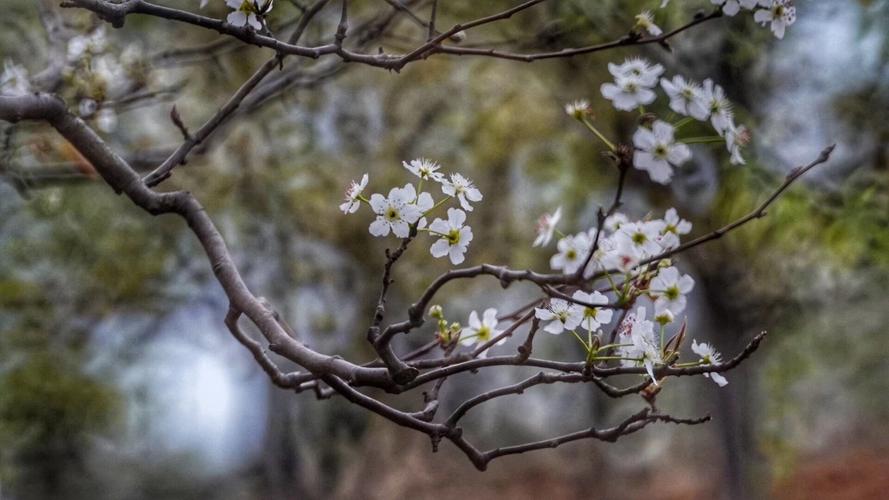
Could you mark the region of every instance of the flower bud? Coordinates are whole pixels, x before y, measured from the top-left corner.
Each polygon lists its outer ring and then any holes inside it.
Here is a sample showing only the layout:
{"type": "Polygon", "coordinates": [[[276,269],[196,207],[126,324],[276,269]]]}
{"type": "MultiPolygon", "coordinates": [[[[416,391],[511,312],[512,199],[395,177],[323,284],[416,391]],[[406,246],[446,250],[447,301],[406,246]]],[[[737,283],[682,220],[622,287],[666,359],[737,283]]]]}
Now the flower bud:
{"type": "Polygon", "coordinates": [[[459,43],[464,42],[467,36],[465,31],[460,31],[456,33],[455,33],[449,37],[450,40],[455,43],[459,43]]]}
{"type": "Polygon", "coordinates": [[[674,320],[674,314],[668,309],[666,309],[656,314],[655,319],[656,322],[661,325],[664,326],[670,323],[674,320]]]}
{"type": "Polygon", "coordinates": [[[429,316],[436,319],[443,320],[444,319],[442,306],[438,305],[432,305],[429,310],[429,316]]]}

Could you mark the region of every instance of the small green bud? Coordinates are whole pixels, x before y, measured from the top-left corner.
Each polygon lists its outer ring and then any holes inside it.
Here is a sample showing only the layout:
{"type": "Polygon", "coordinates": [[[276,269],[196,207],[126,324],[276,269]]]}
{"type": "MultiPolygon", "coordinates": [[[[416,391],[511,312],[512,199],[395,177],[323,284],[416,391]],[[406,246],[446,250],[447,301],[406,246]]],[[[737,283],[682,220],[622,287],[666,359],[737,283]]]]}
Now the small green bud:
{"type": "Polygon", "coordinates": [[[444,319],[442,306],[438,305],[432,305],[429,310],[429,315],[433,318],[437,319],[442,320],[444,319]]]}

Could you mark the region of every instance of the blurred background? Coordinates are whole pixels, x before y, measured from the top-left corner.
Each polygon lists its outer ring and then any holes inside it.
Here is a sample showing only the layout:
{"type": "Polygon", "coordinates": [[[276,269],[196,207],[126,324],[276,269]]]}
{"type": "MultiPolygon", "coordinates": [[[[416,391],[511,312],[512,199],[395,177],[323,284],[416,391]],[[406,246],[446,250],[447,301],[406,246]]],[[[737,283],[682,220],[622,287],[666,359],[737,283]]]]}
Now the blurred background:
{"type": "MultiPolygon", "coordinates": [[[[709,77],[726,88],[738,118],[754,132],[745,167],[730,167],[723,146],[693,146],[694,157],[665,188],[634,171],[623,211],[636,219],[675,206],[700,235],[750,211],[794,166],[810,162],[828,144],[838,143],[833,159],[786,193],[765,218],[679,259],[678,265],[697,280],[688,308],[690,333],[731,356],[763,329],[771,333],[763,347],[720,388],[701,377],[673,380],[660,398],[662,409],[683,417],[711,412],[714,421],[694,428],[658,424],[613,444],[589,442],[497,460],[483,474],[447,442],[434,455],[427,440],[335,398],[325,401],[276,389],[221,323],[228,305],[191,231],[176,217],[152,218],[112,192],[62,140],[42,124],[3,124],[0,195],[0,499],[590,498],[595,499],[885,498],[889,480],[889,365],[887,289],[889,267],[889,1],[797,0],[798,20],[780,43],[748,14],[709,22],[671,41],[672,53],[656,45],[528,64],[480,58],[434,57],[396,73],[334,60],[291,60],[163,188],[192,190],[216,220],[252,290],[268,298],[311,347],[357,360],[373,359],[363,336],[374,306],[385,248],[396,240],[371,238],[367,210],[345,217],[336,208],[349,181],[369,171],[371,193],[410,181],[400,162],[424,155],[472,178],[486,196],[470,217],[475,233],[466,264],[488,262],[547,271],[552,249],[532,249],[536,217],[562,205],[565,233],[592,227],[597,207],[610,201],[617,177],[592,136],[562,111],[564,102],[587,97],[605,133],[626,143],[635,129],[634,114],[616,112],[597,90],[609,77],[605,64],[641,55],[697,81],[709,77]]],[[[134,15],[87,56],[98,64],[64,75],[56,88],[72,106],[89,98],[115,112],[93,121],[105,138],[138,168],[147,172],[181,140],[168,118],[172,104],[194,130],[271,54],[194,27],[134,15]],[[120,62],[101,73],[99,59],[120,62]]],[[[644,405],[638,398],[612,401],[588,386],[544,386],[488,405],[465,420],[471,437],[486,447],[538,439],[590,425],[608,426],[644,405]]],[[[463,44],[540,51],[620,38],[642,9],[656,7],[660,0],[567,0],[542,4],[506,22],[471,32],[463,44]]],[[[38,76],[57,55],[41,23],[58,15],[70,31],[84,34],[101,24],[89,15],[45,1],[0,0],[0,54],[38,76]]],[[[536,296],[533,288],[518,284],[503,292],[495,280],[473,280],[444,289],[439,300],[456,320],[485,307],[509,308],[536,296]]],[[[449,268],[417,245],[396,270],[391,311],[403,311],[433,277],[449,268]]],[[[528,376],[523,370],[503,369],[451,378],[442,388],[445,410],[480,391],[528,376]]],[[[425,35],[404,13],[393,19],[385,36],[370,31],[346,41],[367,50],[405,51],[425,35]]],[[[442,1],[441,27],[504,9],[515,2],[442,1]]],[[[699,0],[655,11],[657,23],[669,30],[711,4],[699,0]]],[[[339,13],[332,4],[302,39],[307,45],[330,41],[339,13]]],[[[542,338],[541,353],[559,359],[581,359],[581,349],[564,336],[542,338]]],[[[381,0],[352,1],[354,28],[393,8],[381,0]]],[[[268,21],[273,30],[293,25],[302,2],[279,1],[268,21]]],[[[428,324],[397,347],[406,350],[433,339],[428,324]]],[[[202,13],[221,18],[228,11],[222,0],[212,0],[202,13]]],[[[197,12],[198,0],[161,2],[197,12]]],[[[417,409],[422,401],[402,398],[392,403],[417,409]]],[[[415,0],[411,6],[425,18],[429,3],[415,0]]]]}

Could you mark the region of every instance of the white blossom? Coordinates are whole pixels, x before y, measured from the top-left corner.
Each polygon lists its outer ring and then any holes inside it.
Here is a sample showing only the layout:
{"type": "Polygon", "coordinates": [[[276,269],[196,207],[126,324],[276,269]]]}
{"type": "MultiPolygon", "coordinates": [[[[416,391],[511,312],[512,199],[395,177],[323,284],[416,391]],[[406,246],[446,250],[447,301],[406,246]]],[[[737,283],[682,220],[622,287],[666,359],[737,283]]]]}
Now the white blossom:
{"type": "Polygon", "coordinates": [[[561,207],[558,207],[553,214],[544,214],[538,219],[537,228],[537,236],[533,244],[534,247],[541,246],[546,246],[551,240],[556,226],[561,218],[561,207]]]}
{"type": "Polygon", "coordinates": [[[441,183],[445,180],[443,173],[438,172],[440,165],[433,161],[423,158],[419,158],[409,162],[403,162],[403,166],[412,173],[423,180],[430,180],[441,183]]]}
{"type": "Polygon", "coordinates": [[[730,162],[735,165],[742,165],[746,163],[741,153],[741,148],[750,142],[751,138],[751,135],[747,128],[742,125],[737,127],[733,125],[725,132],[726,147],[731,156],[730,162]]]}
{"type": "Polygon", "coordinates": [[[552,256],[550,260],[551,269],[560,270],[567,274],[573,273],[577,271],[583,263],[592,246],[592,240],[588,233],[583,232],[575,235],[569,235],[562,238],[558,241],[557,246],[558,253],[552,256]]]}
{"type": "MultiPolygon", "coordinates": [[[[226,0],[226,5],[235,10],[227,15],[226,21],[231,25],[243,27],[249,24],[253,29],[258,31],[262,29],[262,24],[259,17],[261,14],[257,10],[254,0],[226,0]]],[[[265,12],[271,9],[270,2],[267,2],[265,12]]]]}
{"type": "Polygon", "coordinates": [[[721,136],[729,129],[733,126],[733,115],[732,106],[726,97],[722,87],[716,84],[710,79],[704,80],[702,91],[702,99],[709,113],[711,123],[716,131],[721,136]]]}
{"type": "Polygon", "coordinates": [[[687,145],[675,141],[674,136],[675,130],[673,126],[661,120],[655,121],[651,130],[640,126],[633,138],[636,149],[633,160],[634,166],[638,169],[647,171],[654,182],[665,184],[669,182],[672,177],[673,171],[672,167],[681,165],[691,158],[691,152],[687,145]]]}
{"type": "MultiPolygon", "coordinates": [[[[498,330],[497,310],[493,308],[489,308],[484,311],[481,321],[476,311],[471,311],[468,321],[468,327],[464,329],[461,335],[460,344],[467,345],[484,344],[503,332],[503,330],[498,330]]],[[[507,341],[505,337],[499,341],[494,345],[500,345],[507,341]]],[[[486,357],[487,351],[483,351],[478,357],[486,357]]]]}
{"type": "Polygon", "coordinates": [[[621,77],[616,79],[616,83],[606,83],[601,86],[601,92],[604,97],[612,101],[614,107],[619,110],[626,111],[630,111],[640,106],[648,105],[655,101],[657,95],[650,88],[642,85],[638,77],[621,77]]]}
{"type": "Polygon", "coordinates": [[[583,319],[583,312],[581,306],[574,304],[562,299],[551,299],[548,308],[535,308],[535,317],[543,321],[550,321],[544,328],[545,332],[557,335],[560,334],[565,330],[572,331],[578,327],[583,319]]]}
{"type": "MultiPolygon", "coordinates": [[[[606,308],[592,307],[576,304],[582,308],[582,319],[579,325],[591,333],[595,333],[602,325],[610,323],[613,315],[613,310],[606,308]]],[[[572,295],[573,299],[589,304],[594,304],[603,305],[608,304],[608,300],[606,296],[596,290],[591,293],[587,293],[579,290],[572,295]]]]}
{"type": "Polygon", "coordinates": [[[25,95],[31,92],[31,87],[28,75],[28,71],[21,65],[14,62],[10,59],[4,60],[4,69],[2,74],[0,74],[0,94],[12,96],[18,96],[25,95]]]}
{"type": "Polygon", "coordinates": [[[617,238],[613,237],[600,241],[600,248],[601,255],[598,259],[604,269],[616,269],[624,273],[628,273],[639,264],[644,257],[644,255],[640,248],[636,245],[628,238],[619,237],[617,238]]]}
{"type": "Polygon", "coordinates": [[[646,60],[641,58],[630,58],[620,65],[609,62],[608,67],[609,71],[616,79],[627,78],[635,78],[642,87],[651,88],[657,85],[658,80],[660,76],[664,71],[663,65],[657,64],[653,64],[646,60]]]}
{"type": "Polygon", "coordinates": [[[652,381],[657,385],[653,370],[655,364],[662,364],[663,360],[659,342],[655,335],[653,322],[646,319],[646,307],[639,307],[636,313],[628,315],[620,329],[620,343],[624,344],[618,351],[621,357],[628,358],[621,361],[622,365],[626,367],[644,366],[652,381]]]}
{"type": "Polygon", "coordinates": [[[635,16],[636,24],[637,28],[643,29],[653,36],[659,36],[663,34],[662,29],[654,23],[653,15],[648,9],[635,16]]]}
{"type": "Polygon", "coordinates": [[[576,119],[580,119],[585,115],[591,112],[590,105],[588,101],[584,99],[579,99],[567,104],[564,107],[565,112],[570,116],[576,119]]]}
{"type": "Polygon", "coordinates": [[[446,194],[452,197],[457,197],[462,208],[467,211],[474,211],[469,202],[480,202],[483,198],[481,192],[475,187],[471,180],[459,174],[455,173],[450,175],[450,180],[444,180],[442,183],[442,191],[446,194]]]}
{"type": "Polygon", "coordinates": [[[667,210],[664,219],[664,225],[660,235],[656,242],[665,250],[670,250],[680,246],[680,240],[679,236],[687,234],[692,230],[692,224],[688,221],[680,218],[675,208],[671,208],[667,210]]]}
{"type": "Polygon", "coordinates": [[[604,226],[605,230],[612,233],[617,231],[622,224],[629,222],[629,218],[624,214],[620,212],[615,212],[615,213],[607,217],[604,222],[604,226]]]}
{"type": "Polygon", "coordinates": [[[672,80],[663,77],[660,81],[661,86],[670,98],[670,108],[675,112],[687,116],[691,116],[696,119],[701,121],[706,120],[710,115],[702,95],[702,89],[698,84],[679,75],[675,75],[672,80]]]}
{"type": "Polygon", "coordinates": [[[368,183],[368,174],[365,173],[362,177],[360,182],[351,181],[350,185],[345,193],[345,199],[343,203],[339,205],[340,210],[345,214],[355,213],[359,209],[362,193],[368,183]]]}
{"type": "Polygon", "coordinates": [[[440,238],[434,242],[430,249],[432,256],[438,258],[448,256],[452,264],[456,265],[462,263],[465,259],[464,255],[470,242],[472,241],[473,235],[471,228],[464,225],[466,218],[466,213],[462,210],[454,208],[448,208],[448,220],[437,218],[429,225],[429,231],[440,238]]]}
{"type": "Polygon", "coordinates": [[[655,298],[655,310],[660,311],[668,309],[676,316],[686,308],[686,295],[694,288],[694,280],[688,275],[684,275],[680,276],[678,269],[674,267],[662,268],[656,277],[652,279],[649,288],[650,295],[655,298]]]}
{"type": "Polygon", "coordinates": [[[647,221],[634,222],[623,224],[613,237],[617,242],[625,241],[638,249],[639,253],[646,257],[650,257],[661,253],[662,249],[657,242],[665,224],[663,221],[657,220],[647,221]]]}
{"type": "Polygon", "coordinates": [[[624,111],[629,111],[641,106],[651,104],[656,98],[656,94],[652,89],[657,83],[659,77],[665,69],[659,64],[652,64],[645,59],[637,58],[631,58],[620,64],[608,63],[608,69],[615,79],[615,83],[606,83],[601,86],[601,92],[603,96],[612,101],[615,108],[624,111]]]}
{"type": "MultiPolygon", "coordinates": [[[[693,352],[699,356],[700,356],[702,364],[707,365],[717,364],[721,363],[721,354],[716,351],[710,344],[702,342],[703,343],[698,343],[693,338],[691,347],[693,352]]],[[[715,372],[703,373],[705,377],[712,379],[718,386],[722,387],[728,384],[728,381],[719,373],[715,372]]]]}
{"type": "Polygon", "coordinates": [[[729,16],[734,16],[739,12],[741,7],[750,10],[756,7],[759,1],[760,0],[711,0],[711,3],[715,5],[722,5],[724,13],[729,16]]]}
{"type": "Polygon", "coordinates": [[[754,20],[763,25],[770,24],[770,28],[776,38],[783,39],[784,34],[787,26],[794,24],[796,17],[796,9],[793,5],[793,0],[759,0],[760,5],[767,8],[762,10],[757,10],[754,15],[754,20]]]}
{"type": "MultiPolygon", "coordinates": [[[[389,235],[390,229],[397,237],[404,238],[408,237],[410,230],[410,225],[418,221],[423,213],[419,206],[415,190],[411,184],[407,184],[404,188],[393,187],[388,198],[376,193],[370,197],[370,206],[377,215],[376,220],[370,224],[369,230],[372,235],[380,237],[389,235]]],[[[427,197],[431,203],[431,197],[426,193],[421,193],[427,197]]]]}

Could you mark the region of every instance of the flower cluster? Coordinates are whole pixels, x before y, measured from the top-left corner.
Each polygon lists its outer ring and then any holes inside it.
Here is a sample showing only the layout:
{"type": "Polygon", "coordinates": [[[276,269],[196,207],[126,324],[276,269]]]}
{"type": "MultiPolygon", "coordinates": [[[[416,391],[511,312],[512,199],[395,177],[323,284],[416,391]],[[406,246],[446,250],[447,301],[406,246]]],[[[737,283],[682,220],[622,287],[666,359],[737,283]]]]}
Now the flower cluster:
{"type": "Polygon", "coordinates": [[[368,175],[364,174],[360,182],[352,181],[345,194],[345,199],[339,207],[345,214],[356,213],[362,203],[368,204],[377,217],[369,226],[369,231],[373,236],[384,237],[391,233],[400,238],[409,238],[413,231],[425,232],[436,239],[429,250],[435,258],[447,256],[454,265],[462,263],[469,244],[473,238],[471,227],[466,224],[466,211],[473,211],[472,203],[480,202],[483,197],[471,180],[457,173],[450,174],[447,178],[441,171],[438,164],[429,160],[421,158],[403,163],[403,167],[420,179],[417,189],[411,184],[392,188],[386,197],[376,192],[368,198],[362,194],[368,183],[368,175]],[[447,208],[447,219],[436,218],[429,224],[425,218],[450,199],[455,199],[462,208],[447,208]],[[436,203],[430,193],[421,191],[425,182],[435,183],[440,186],[445,198],[436,203]]]}
{"type": "MultiPolygon", "coordinates": [[[[720,142],[725,144],[732,164],[745,164],[741,148],[750,142],[750,134],[746,127],[735,124],[731,101],[727,99],[724,89],[708,78],[701,85],[678,74],[670,78],[660,76],[665,72],[663,66],[638,58],[631,58],[620,64],[610,63],[608,67],[616,81],[602,84],[600,93],[619,110],[626,111],[638,109],[645,119],[633,136],[633,167],[646,171],[654,182],[668,184],[672,178],[674,170],[693,157],[687,143],[706,142],[720,142]],[[645,115],[645,107],[656,102],[658,85],[668,96],[671,116],[679,115],[685,117],[672,122],[645,115]],[[694,121],[708,122],[716,132],[716,136],[676,139],[678,130],[694,121]]],[[[598,131],[587,118],[588,113],[580,112],[578,102],[566,106],[566,113],[583,122],[613,150],[615,146],[598,131]]]]}
{"type": "MultiPolygon", "coordinates": [[[[680,237],[691,232],[692,224],[680,217],[675,209],[669,208],[661,219],[630,220],[625,214],[617,212],[605,218],[600,229],[595,228],[575,234],[562,235],[556,227],[561,218],[561,207],[552,214],[546,214],[540,218],[535,246],[547,245],[555,233],[560,234],[556,253],[550,260],[551,266],[568,274],[579,273],[586,262],[592,263],[582,271],[585,278],[593,279],[593,271],[599,270],[611,285],[602,290],[576,289],[573,294],[550,298],[543,306],[535,308],[535,317],[542,322],[543,331],[556,335],[568,331],[584,346],[590,364],[600,360],[619,360],[624,367],[644,367],[656,385],[655,366],[675,363],[686,329],[685,321],[672,339],[665,340],[666,330],[686,308],[688,295],[694,288],[694,278],[681,272],[669,260],[660,258],[666,252],[677,249],[681,244],[680,237]],[[607,345],[602,327],[612,322],[615,309],[628,310],[641,299],[653,303],[651,316],[644,305],[625,315],[612,334],[617,343],[607,345]],[[614,276],[623,278],[616,282],[614,276]]],[[[694,342],[691,349],[700,356],[700,360],[680,366],[719,365],[721,358],[711,346],[694,342]]],[[[727,383],[718,372],[704,374],[721,386],[727,383]]]]}
{"type": "MultiPolygon", "coordinates": [[[[557,252],[550,258],[550,266],[567,274],[576,273],[584,263],[589,261],[593,264],[584,269],[584,275],[589,276],[597,269],[630,272],[642,262],[679,247],[681,236],[689,233],[692,228],[691,223],[680,218],[676,210],[672,208],[665,213],[664,218],[630,222],[626,215],[617,212],[606,218],[598,242],[596,237],[597,227],[576,234],[562,235],[557,244],[557,252]]],[[[552,215],[546,214],[542,216],[534,246],[547,245],[551,239],[560,218],[561,208],[552,215]]]]}
{"type": "MultiPolygon", "coordinates": [[[[754,12],[754,20],[764,26],[769,25],[772,32],[776,38],[782,39],[788,26],[794,24],[796,17],[796,9],[792,0],[710,0],[712,4],[722,7],[722,12],[728,16],[736,16],[742,9],[754,12]]],[[[669,4],[669,0],[663,0],[661,6],[662,8],[669,4]]]]}

